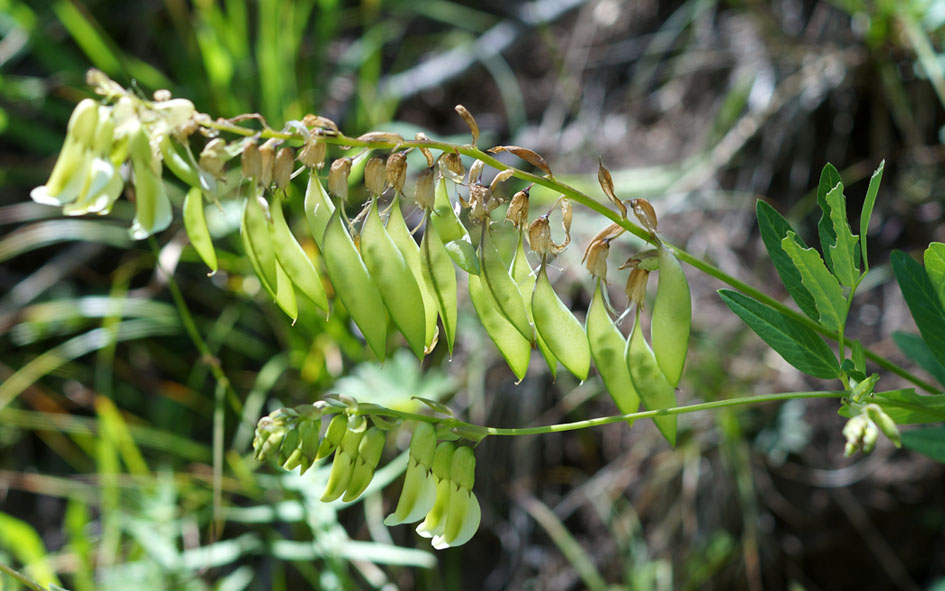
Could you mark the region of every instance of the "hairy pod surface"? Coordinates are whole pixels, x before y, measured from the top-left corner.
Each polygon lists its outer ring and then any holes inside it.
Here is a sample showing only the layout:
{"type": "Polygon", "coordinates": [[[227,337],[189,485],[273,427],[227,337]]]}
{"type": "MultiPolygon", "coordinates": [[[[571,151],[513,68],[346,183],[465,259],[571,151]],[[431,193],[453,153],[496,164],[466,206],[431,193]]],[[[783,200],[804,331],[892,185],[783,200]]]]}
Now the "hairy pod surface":
{"type": "Polygon", "coordinates": [[[653,307],[650,335],[654,354],[660,369],[674,388],[679,384],[687,354],[691,328],[691,297],[688,283],[680,263],[666,247],[659,247],[659,274],[657,292],[653,307]]]}
{"type": "Polygon", "coordinates": [[[429,223],[429,212],[423,237],[420,245],[421,263],[421,269],[424,280],[433,295],[437,311],[442,323],[449,353],[452,354],[456,331],[457,315],[457,290],[456,275],[453,263],[437,232],[435,225],[429,223]]]}
{"type": "Polygon", "coordinates": [[[335,210],[327,224],[324,237],[322,250],[327,272],[337,295],[364,336],[369,346],[379,359],[383,360],[386,354],[387,318],[384,303],[378,290],[340,216],[339,210],[335,210]]]}
{"type": "Polygon", "coordinates": [[[218,270],[218,263],[215,251],[205,217],[203,194],[202,190],[196,186],[190,188],[186,194],[183,205],[183,221],[189,240],[200,257],[210,270],[212,275],[218,270]]]}
{"type": "Polygon", "coordinates": [[[534,330],[527,315],[523,296],[504,263],[501,256],[494,243],[493,238],[484,226],[480,248],[481,253],[480,266],[482,270],[482,284],[489,290],[500,312],[530,344],[534,337],[534,330]]]}
{"type": "Polygon", "coordinates": [[[390,214],[386,225],[388,233],[400,252],[413,275],[419,288],[423,301],[423,306],[425,317],[425,352],[430,352],[437,339],[437,323],[438,309],[433,287],[423,274],[420,248],[408,228],[400,206],[399,201],[396,197],[390,208],[390,214]]]}
{"type": "Polygon", "coordinates": [[[621,332],[613,322],[607,310],[603,295],[604,283],[599,280],[587,314],[586,325],[587,338],[592,357],[604,384],[621,413],[627,414],[639,411],[640,398],[633,383],[625,357],[627,348],[627,343],[621,332]]]}
{"type": "Polygon", "coordinates": [[[327,315],[329,311],[329,303],[320,277],[311,260],[302,247],[296,240],[285,219],[281,201],[274,198],[270,206],[270,235],[277,262],[285,271],[291,281],[298,289],[302,293],[327,315]]]}
{"type": "MultiPolygon", "coordinates": [[[[676,406],[676,396],[673,387],[659,368],[653,353],[645,339],[640,323],[640,313],[637,307],[634,327],[627,345],[626,354],[626,361],[633,384],[641,399],[648,410],[657,410],[676,406]]],[[[673,415],[668,416],[657,416],[653,418],[654,422],[671,446],[675,446],[677,429],[677,418],[673,415]]]]}
{"type": "Polygon", "coordinates": [[[480,271],[480,263],[468,232],[457,216],[450,201],[445,179],[441,178],[436,185],[434,193],[434,207],[430,219],[437,231],[449,255],[458,266],[472,275],[478,275],[480,271]]]}
{"type": "Polygon", "coordinates": [[[556,358],[577,378],[581,381],[585,380],[589,372],[591,355],[584,328],[554,291],[547,276],[547,265],[542,263],[532,296],[532,308],[536,329],[556,358]]]}
{"type": "Polygon", "coordinates": [[[422,293],[413,273],[397,246],[384,226],[379,214],[377,199],[371,202],[362,230],[360,243],[362,257],[367,268],[379,289],[381,297],[394,323],[399,329],[418,358],[422,358],[424,354],[427,322],[422,293]]]}

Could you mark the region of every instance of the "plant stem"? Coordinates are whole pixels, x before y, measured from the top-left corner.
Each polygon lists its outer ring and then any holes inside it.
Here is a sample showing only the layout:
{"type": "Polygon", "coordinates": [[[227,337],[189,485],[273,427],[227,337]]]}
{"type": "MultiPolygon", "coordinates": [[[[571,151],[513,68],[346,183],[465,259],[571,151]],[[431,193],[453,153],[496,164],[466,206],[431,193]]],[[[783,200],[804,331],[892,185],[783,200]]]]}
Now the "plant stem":
{"type": "MultiPolygon", "coordinates": [[[[472,145],[460,145],[430,140],[413,140],[393,141],[389,139],[359,139],[332,132],[317,135],[318,141],[341,146],[377,149],[388,149],[425,148],[461,154],[483,162],[496,170],[512,170],[515,177],[548,188],[592,210],[619,225],[628,232],[650,243],[655,239],[645,230],[600,202],[573,187],[550,176],[541,176],[512,167],[472,145]]],[[[852,346],[852,340],[834,333],[808,317],[747,284],[726,273],[716,266],[693,256],[683,249],[670,243],[662,242],[682,261],[746,295],[751,297],[832,340],[841,342],[841,346],[852,346]]],[[[301,136],[292,133],[278,132],[272,129],[254,130],[222,120],[200,122],[206,127],[245,136],[258,135],[262,138],[279,138],[287,140],[301,141],[301,136]]],[[[939,389],[896,364],[867,349],[865,356],[882,368],[933,394],[942,394],[939,389]]]]}
{"type": "Polygon", "coordinates": [[[0,572],[14,579],[34,591],[47,591],[46,589],[35,581],[10,567],[0,562],[0,572]]]}

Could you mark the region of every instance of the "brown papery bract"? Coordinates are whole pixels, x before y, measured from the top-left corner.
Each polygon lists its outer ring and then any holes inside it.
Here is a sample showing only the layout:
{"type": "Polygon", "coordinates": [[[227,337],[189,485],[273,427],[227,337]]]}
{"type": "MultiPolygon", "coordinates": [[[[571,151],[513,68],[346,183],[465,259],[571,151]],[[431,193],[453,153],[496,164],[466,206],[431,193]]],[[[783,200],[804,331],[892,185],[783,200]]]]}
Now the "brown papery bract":
{"type": "Polygon", "coordinates": [[[276,155],[273,171],[273,179],[278,189],[283,190],[286,188],[290,181],[294,166],[295,157],[293,149],[289,147],[282,147],[276,155]]]}
{"type": "Polygon", "coordinates": [[[526,161],[545,172],[549,177],[553,176],[549,165],[543,157],[533,150],[519,146],[510,145],[508,146],[495,146],[487,151],[491,153],[496,153],[506,151],[511,153],[526,161]]]}
{"type": "Polygon", "coordinates": [[[396,191],[402,193],[406,177],[407,167],[406,156],[406,152],[395,152],[388,157],[386,165],[386,179],[388,184],[394,187],[396,191]]]}
{"type": "Polygon", "coordinates": [[[430,167],[421,172],[416,181],[415,198],[417,204],[421,209],[429,211],[433,209],[435,203],[434,180],[434,168],[430,167]]]}
{"type": "Polygon", "coordinates": [[[261,173],[262,165],[260,151],[254,139],[246,144],[242,152],[241,161],[241,165],[242,175],[247,178],[259,179],[261,173]]]}
{"type": "Polygon", "coordinates": [[[469,111],[462,105],[456,105],[454,109],[464,120],[469,127],[471,132],[473,146],[477,145],[480,133],[479,127],[475,119],[469,111]]]}
{"type": "Polygon", "coordinates": [[[512,223],[513,226],[519,229],[525,228],[528,223],[529,199],[529,191],[526,189],[516,193],[513,196],[506,213],[506,220],[512,223]]]}
{"type": "Polygon", "coordinates": [[[365,185],[369,193],[376,196],[382,194],[386,187],[386,172],[384,160],[378,157],[372,157],[367,162],[364,169],[364,177],[365,185]]]}
{"type": "Polygon", "coordinates": [[[335,160],[330,167],[327,185],[328,191],[333,195],[341,199],[342,201],[346,200],[348,192],[348,179],[353,161],[346,157],[335,160]]]}

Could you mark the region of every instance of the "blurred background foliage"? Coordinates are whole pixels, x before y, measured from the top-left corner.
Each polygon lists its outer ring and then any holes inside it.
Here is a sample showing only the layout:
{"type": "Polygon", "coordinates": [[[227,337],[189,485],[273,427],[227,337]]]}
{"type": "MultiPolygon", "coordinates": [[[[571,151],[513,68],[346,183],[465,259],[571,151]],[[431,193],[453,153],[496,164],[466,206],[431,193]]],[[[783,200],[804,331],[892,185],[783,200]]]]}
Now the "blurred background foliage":
{"type": "MultiPolygon", "coordinates": [[[[484,525],[465,547],[435,554],[409,529],[381,525],[405,458],[392,446],[369,494],[354,507],[317,502],[326,474],[314,469],[303,478],[252,462],[249,446],[255,420],[275,407],[306,403],[334,390],[393,406],[411,404],[411,394],[445,400],[475,423],[518,427],[615,413],[597,378],[578,385],[562,373],[555,383],[538,361],[519,385],[465,306],[454,358],[439,349],[421,365],[405,351],[376,366],[339,307],[328,321],[308,309],[292,327],[249,276],[231,215],[221,211],[214,229],[223,270],[209,279],[177,223],[152,241],[133,243],[126,236],[131,210],[119,207],[108,219],[69,219],[29,201],[29,188],[45,182],[74,103],[89,93],[83,74],[91,65],[145,93],[165,87],[216,117],[258,111],[275,126],[311,111],[330,117],[351,135],[374,129],[464,138],[467,129],[451,108],[461,102],[477,116],[486,143],[520,144],[540,151],[560,176],[595,195],[598,157],[614,172],[618,194],[652,199],[667,238],[752,284],[777,285],[754,228],[753,201],[767,198],[809,234],[816,222],[812,189],[825,161],[841,169],[854,215],[869,173],[885,157],[886,174],[869,238],[876,269],[851,315],[851,332],[876,351],[902,362],[889,335],[911,323],[885,263],[891,248],[914,249],[944,237],[942,189],[945,185],[945,2],[938,0],[633,1],[247,0],[0,0],[0,505],[0,559],[42,582],[74,589],[608,589],[945,589],[945,474],[939,465],[883,444],[871,456],[842,459],[841,421],[832,402],[793,403],[683,417],[679,447],[670,451],[649,422],[533,438],[487,439],[477,452],[484,525]],[[210,354],[201,356],[186,329],[190,317],[210,354]]],[[[696,335],[679,396],[685,403],[748,394],[824,387],[797,374],[720,307],[711,282],[692,273],[696,335]]],[[[587,309],[590,287],[574,247],[559,260],[558,291],[578,310],[587,309]]],[[[581,246],[604,224],[578,210],[574,242],[581,246]]],[[[623,279],[614,275],[615,302],[623,279]]]]}

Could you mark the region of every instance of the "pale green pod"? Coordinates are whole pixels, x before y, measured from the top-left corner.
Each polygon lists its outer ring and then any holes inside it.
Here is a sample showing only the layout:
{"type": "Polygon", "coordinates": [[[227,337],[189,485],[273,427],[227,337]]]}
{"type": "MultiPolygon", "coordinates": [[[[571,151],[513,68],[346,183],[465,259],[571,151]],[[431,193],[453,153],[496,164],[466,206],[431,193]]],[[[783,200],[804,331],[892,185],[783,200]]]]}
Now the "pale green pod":
{"type": "Polygon", "coordinates": [[[353,501],[363,493],[370,483],[374,475],[374,471],[380,460],[386,441],[386,436],[383,430],[376,427],[371,427],[364,434],[359,444],[358,453],[351,476],[342,499],[345,502],[353,501]]]}
{"type": "Polygon", "coordinates": [[[490,338],[495,344],[513,372],[519,380],[523,379],[527,370],[531,351],[531,344],[501,312],[491,293],[478,275],[468,275],[468,282],[469,295],[480,321],[490,338]]]}
{"type": "Polygon", "coordinates": [[[480,271],[480,263],[468,232],[453,209],[447,189],[445,179],[441,178],[436,185],[434,207],[429,217],[430,222],[435,226],[447,252],[457,265],[472,275],[478,275],[480,271]]]}
{"type": "Polygon", "coordinates": [[[241,230],[247,237],[256,258],[259,263],[262,274],[261,279],[274,289],[277,283],[276,269],[278,265],[270,234],[268,221],[263,206],[265,199],[260,192],[260,196],[253,194],[248,197],[244,206],[241,230]]]}
{"type": "Polygon", "coordinates": [[[204,202],[201,189],[197,187],[191,187],[186,194],[183,205],[183,221],[189,239],[195,250],[213,274],[218,270],[218,263],[215,251],[205,217],[204,202]]]}
{"type": "MultiPolygon", "coordinates": [[[[533,294],[536,278],[534,272],[527,260],[524,245],[524,237],[520,231],[519,244],[510,267],[510,274],[517,285],[522,294],[533,294]]],[[[553,379],[557,377],[558,361],[541,336],[536,330],[535,339],[537,347],[545,360],[553,379]]],[[[534,325],[531,298],[525,298],[526,313],[530,322],[534,325]]]]}
{"type": "Polygon", "coordinates": [[[457,290],[456,275],[453,263],[438,234],[435,225],[429,222],[429,213],[420,247],[421,259],[421,270],[425,282],[430,288],[434,298],[435,306],[443,326],[448,349],[451,356],[455,339],[457,318],[457,290]]]}
{"type": "MultiPolygon", "coordinates": [[[[294,321],[298,315],[297,302],[291,280],[282,268],[276,261],[266,220],[260,209],[261,220],[250,221],[254,216],[247,216],[246,211],[251,208],[248,202],[244,208],[241,226],[241,238],[248,258],[256,274],[264,288],[276,304],[294,321]],[[275,279],[271,284],[267,274],[268,269],[274,269],[275,279]],[[261,223],[261,228],[257,227],[261,223]]],[[[256,200],[253,196],[248,201],[256,200]]]]}
{"type": "Polygon", "coordinates": [[[354,430],[348,427],[335,454],[326,488],[320,500],[324,502],[330,502],[340,497],[346,490],[353,474],[355,463],[358,456],[359,445],[365,434],[365,430],[354,430]]]}
{"type": "Polygon", "coordinates": [[[339,214],[337,209],[331,216],[325,230],[322,252],[327,272],[337,295],[364,336],[368,344],[379,360],[384,360],[386,352],[387,328],[387,317],[383,300],[339,214]]]}
{"type": "Polygon", "coordinates": [[[565,305],[558,297],[548,279],[546,265],[542,264],[532,296],[532,308],[536,329],[556,358],[577,378],[582,381],[586,379],[589,371],[591,355],[584,328],[565,305]]]}
{"type": "Polygon", "coordinates": [[[275,198],[270,205],[270,234],[277,262],[286,272],[293,284],[321,310],[326,314],[329,312],[329,303],[321,280],[311,260],[297,241],[291,231],[285,219],[281,202],[275,198]]]}
{"type": "Polygon", "coordinates": [[[183,152],[184,148],[179,143],[172,139],[169,135],[165,135],[160,143],[160,147],[163,163],[176,177],[191,187],[201,187],[200,175],[192,159],[183,152]]]}
{"type": "Polygon", "coordinates": [[[132,239],[141,240],[168,227],[172,218],[171,206],[161,179],[160,162],[153,159],[147,134],[141,126],[132,134],[129,146],[134,176],[135,200],[135,215],[129,232],[132,239]]]}
{"type": "Polygon", "coordinates": [[[399,203],[396,197],[390,208],[390,213],[386,227],[391,238],[396,245],[412,273],[421,292],[425,317],[425,352],[430,352],[431,347],[435,345],[437,338],[437,325],[438,309],[432,286],[428,282],[423,275],[420,248],[408,228],[399,203]]]}
{"type": "Polygon", "coordinates": [[[625,357],[627,343],[621,332],[613,322],[607,310],[603,295],[604,284],[599,280],[588,312],[586,322],[586,332],[592,358],[604,384],[622,414],[634,413],[639,410],[640,398],[633,384],[625,357]]]}
{"type": "Polygon", "coordinates": [[[324,437],[317,448],[316,459],[322,459],[330,455],[341,442],[347,429],[348,423],[348,419],[345,414],[340,413],[333,416],[329,423],[324,437]]]}
{"type": "Polygon", "coordinates": [[[691,297],[688,283],[680,263],[666,247],[659,247],[659,277],[656,297],[653,306],[650,335],[654,354],[660,369],[674,388],[679,385],[687,353],[691,327],[691,297]]]}
{"type": "Polygon", "coordinates": [[[523,297],[501,257],[488,230],[484,228],[480,245],[480,263],[483,286],[487,287],[497,305],[498,310],[530,344],[534,337],[534,330],[528,318],[523,297]]]}
{"type": "Polygon", "coordinates": [[[421,290],[416,281],[412,271],[384,226],[379,214],[376,198],[370,205],[361,233],[360,241],[361,255],[368,270],[378,288],[384,303],[393,322],[399,329],[418,358],[422,358],[425,350],[426,318],[421,290]]]}
{"type": "MultiPolygon", "coordinates": [[[[640,326],[639,309],[637,309],[635,323],[631,336],[627,344],[626,355],[626,361],[633,384],[645,406],[649,410],[657,410],[677,406],[675,390],[661,371],[640,326]]],[[[654,422],[671,446],[675,446],[677,429],[677,420],[675,415],[667,415],[654,417],[654,422]]]]}
{"type": "Polygon", "coordinates": [[[320,181],[316,170],[310,170],[303,206],[310,231],[315,242],[319,249],[323,251],[323,241],[328,223],[335,209],[334,205],[320,181]]]}

